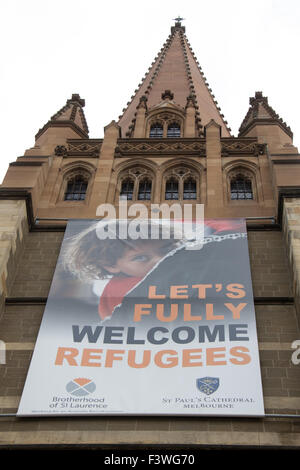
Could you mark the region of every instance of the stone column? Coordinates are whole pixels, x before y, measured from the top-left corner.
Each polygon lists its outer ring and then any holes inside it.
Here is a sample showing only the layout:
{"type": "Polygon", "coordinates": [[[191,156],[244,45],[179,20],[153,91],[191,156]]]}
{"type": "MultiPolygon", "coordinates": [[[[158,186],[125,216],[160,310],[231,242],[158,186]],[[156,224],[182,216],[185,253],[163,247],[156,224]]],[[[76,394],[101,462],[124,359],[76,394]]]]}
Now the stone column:
{"type": "Polygon", "coordinates": [[[223,186],[222,171],[221,148],[221,143],[220,139],[221,133],[221,127],[212,119],[205,128],[206,142],[206,151],[207,173],[207,206],[219,207],[223,206],[223,186]]]}
{"type": "Polygon", "coordinates": [[[21,246],[23,241],[27,218],[26,208],[26,204],[24,200],[1,200],[0,203],[0,297],[5,298],[9,290],[9,279],[14,277],[14,264],[13,259],[17,253],[16,253],[21,246]]]}
{"type": "Polygon", "coordinates": [[[266,153],[266,149],[264,145],[258,146],[258,150],[259,154],[258,161],[260,170],[261,178],[261,188],[263,195],[263,204],[267,207],[274,207],[274,193],[272,185],[271,173],[270,168],[270,163],[266,153]]]}
{"type": "Polygon", "coordinates": [[[161,168],[158,168],[158,169],[155,176],[155,183],[154,192],[153,203],[155,204],[159,204],[161,203],[162,185],[162,173],[161,168]]]}
{"type": "Polygon", "coordinates": [[[137,107],[137,112],[133,138],[141,138],[145,137],[145,119],[147,108],[147,98],[143,95],[140,100],[139,104],[137,107]]]}
{"type": "Polygon", "coordinates": [[[195,108],[193,99],[189,96],[187,100],[186,110],[186,114],[184,130],[184,137],[195,137],[195,108]]]}

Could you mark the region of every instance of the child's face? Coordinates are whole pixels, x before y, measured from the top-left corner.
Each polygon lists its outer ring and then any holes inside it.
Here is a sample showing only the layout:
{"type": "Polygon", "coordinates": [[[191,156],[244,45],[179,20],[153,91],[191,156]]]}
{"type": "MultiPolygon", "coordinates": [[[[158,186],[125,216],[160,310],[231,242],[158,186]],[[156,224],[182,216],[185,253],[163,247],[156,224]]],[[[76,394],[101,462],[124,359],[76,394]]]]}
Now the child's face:
{"type": "Polygon", "coordinates": [[[162,241],[147,241],[139,243],[135,248],[129,248],[125,249],[122,255],[113,266],[105,266],[105,269],[112,274],[121,274],[134,277],[144,277],[165,254],[164,245],[166,244],[162,241]]]}

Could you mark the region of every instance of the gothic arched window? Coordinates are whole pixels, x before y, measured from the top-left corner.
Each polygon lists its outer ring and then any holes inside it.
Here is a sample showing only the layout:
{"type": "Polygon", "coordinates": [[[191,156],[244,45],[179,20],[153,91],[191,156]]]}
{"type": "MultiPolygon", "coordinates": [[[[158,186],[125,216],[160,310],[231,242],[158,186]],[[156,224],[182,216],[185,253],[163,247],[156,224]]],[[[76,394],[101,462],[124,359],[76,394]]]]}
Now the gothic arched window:
{"type": "Polygon", "coordinates": [[[138,200],[151,200],[152,181],[146,178],[146,179],[140,181],[139,183],[138,196],[138,200]]]}
{"type": "Polygon", "coordinates": [[[181,133],[180,130],[180,126],[178,123],[174,122],[168,125],[167,133],[167,137],[170,138],[176,138],[180,137],[181,133]]]}
{"type": "Polygon", "coordinates": [[[253,192],[251,179],[244,176],[240,174],[235,177],[235,178],[231,180],[230,185],[230,194],[231,200],[252,200],[253,198],[253,192]]]}
{"type": "Polygon", "coordinates": [[[179,196],[179,186],[178,179],[174,178],[176,177],[170,177],[166,182],[165,199],[168,200],[178,200],[179,196]]]}
{"type": "Polygon", "coordinates": [[[183,188],[183,199],[188,199],[192,200],[193,199],[197,199],[197,188],[196,181],[192,178],[190,177],[184,181],[183,188]]]}
{"type": "Polygon", "coordinates": [[[85,200],[87,189],[88,184],[88,180],[81,175],[76,175],[74,176],[68,180],[66,189],[64,197],[64,200],[71,201],[85,200]]]}
{"type": "Polygon", "coordinates": [[[192,200],[196,201],[199,197],[199,180],[200,176],[197,171],[184,165],[179,165],[167,170],[163,177],[164,182],[164,195],[161,196],[166,200],[171,200],[173,199],[182,201],[185,200],[192,200]]]}
{"type": "Polygon", "coordinates": [[[131,200],[133,199],[134,186],[134,182],[131,178],[127,178],[122,181],[120,196],[124,198],[124,199],[131,200]]]}
{"type": "Polygon", "coordinates": [[[142,200],[145,201],[151,201],[152,194],[152,190],[154,178],[154,174],[152,170],[148,168],[143,165],[139,166],[137,166],[123,170],[118,177],[118,182],[116,190],[116,198],[126,199],[132,201],[142,200]]]}
{"type": "Polygon", "coordinates": [[[163,136],[163,126],[161,123],[157,122],[151,125],[149,137],[152,138],[162,138],[163,136]]]}

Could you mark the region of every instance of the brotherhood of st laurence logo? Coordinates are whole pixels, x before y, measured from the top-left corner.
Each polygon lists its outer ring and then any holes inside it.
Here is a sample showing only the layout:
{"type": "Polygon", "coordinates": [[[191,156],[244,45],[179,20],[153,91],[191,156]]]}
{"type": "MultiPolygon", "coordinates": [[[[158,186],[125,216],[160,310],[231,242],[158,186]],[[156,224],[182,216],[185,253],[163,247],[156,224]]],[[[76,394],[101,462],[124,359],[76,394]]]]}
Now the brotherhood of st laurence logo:
{"type": "Polygon", "coordinates": [[[96,386],[94,382],[92,380],[85,378],[78,378],[71,380],[66,386],[66,388],[67,392],[74,396],[78,397],[82,397],[88,395],[92,393],[96,390],[96,386]]]}
{"type": "Polygon", "coordinates": [[[213,377],[204,377],[202,378],[198,378],[196,381],[196,385],[199,391],[206,394],[206,395],[210,395],[216,391],[218,389],[219,385],[219,378],[213,377]]]}

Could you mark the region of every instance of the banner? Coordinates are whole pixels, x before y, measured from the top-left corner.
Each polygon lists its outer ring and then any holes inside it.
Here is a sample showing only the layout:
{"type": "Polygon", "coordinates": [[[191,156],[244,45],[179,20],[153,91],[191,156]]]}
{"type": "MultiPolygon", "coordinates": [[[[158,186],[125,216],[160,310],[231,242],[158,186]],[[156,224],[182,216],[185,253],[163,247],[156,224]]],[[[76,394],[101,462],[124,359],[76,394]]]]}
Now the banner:
{"type": "Polygon", "coordinates": [[[188,232],[180,220],[169,226],[163,221],[146,221],[143,226],[124,221],[72,220],[68,223],[37,340],[18,411],[18,416],[47,415],[166,415],[262,416],[264,412],[255,317],[245,221],[241,219],[212,219],[204,221],[204,238],[196,238],[198,224],[194,223],[188,232]]]}

